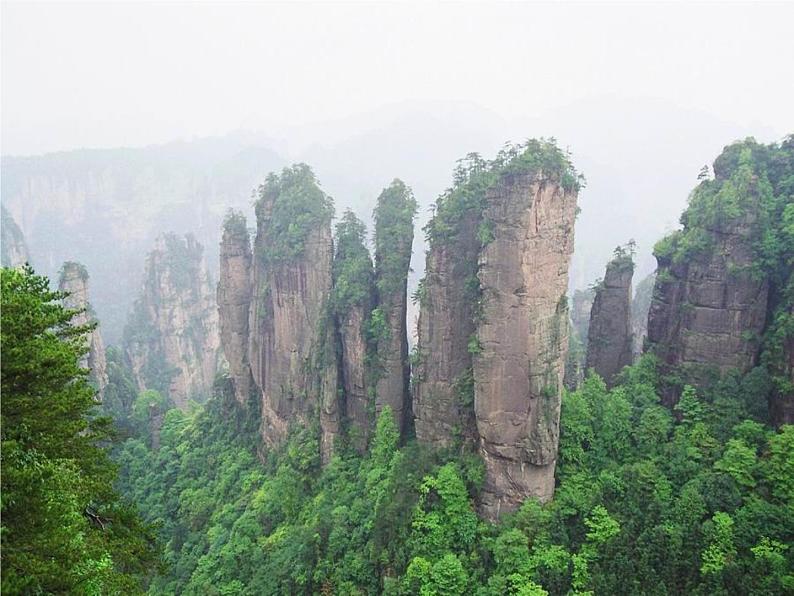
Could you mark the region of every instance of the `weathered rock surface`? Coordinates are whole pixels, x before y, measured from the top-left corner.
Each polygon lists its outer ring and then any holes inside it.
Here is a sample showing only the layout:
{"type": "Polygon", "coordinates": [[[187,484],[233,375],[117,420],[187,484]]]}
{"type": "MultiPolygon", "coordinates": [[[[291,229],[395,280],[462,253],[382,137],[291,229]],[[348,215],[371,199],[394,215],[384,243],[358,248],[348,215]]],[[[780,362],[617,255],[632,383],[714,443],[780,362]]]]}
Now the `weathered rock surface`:
{"type": "Polygon", "coordinates": [[[386,405],[390,406],[401,433],[405,434],[412,421],[412,415],[409,386],[410,380],[410,365],[408,355],[407,326],[407,278],[410,268],[414,230],[413,221],[417,206],[411,190],[400,180],[396,180],[379,195],[375,213],[375,273],[377,293],[377,309],[382,316],[386,327],[386,334],[378,338],[376,347],[378,372],[375,387],[375,402],[376,416],[386,405]]]}
{"type": "Polygon", "coordinates": [[[340,345],[341,390],[344,398],[344,409],[348,432],[354,444],[361,450],[365,448],[374,425],[374,413],[370,405],[369,384],[369,374],[366,365],[368,361],[368,346],[365,327],[369,318],[370,307],[365,305],[351,307],[346,315],[337,319],[340,345]]]}
{"type": "Polygon", "coordinates": [[[125,353],[139,390],[154,389],[168,396],[177,407],[185,409],[190,399],[203,400],[209,396],[217,369],[220,343],[218,325],[218,313],[211,281],[203,256],[203,247],[190,235],[181,238],[171,233],[157,238],[154,249],[146,259],[143,287],[125,331],[125,353]]]}
{"type": "Polygon", "coordinates": [[[217,292],[217,298],[219,313],[220,341],[229,369],[229,374],[232,380],[235,398],[239,404],[246,405],[249,399],[251,384],[251,372],[248,360],[250,307],[252,298],[251,276],[252,272],[252,255],[249,237],[245,220],[241,215],[232,213],[225,222],[220,249],[220,276],[217,292]]]}
{"type": "Polygon", "coordinates": [[[653,294],[653,290],[656,278],[656,273],[654,272],[643,279],[636,287],[631,307],[632,346],[633,358],[636,360],[643,352],[645,340],[647,336],[648,324],[648,315],[653,294]]]}
{"type": "MultiPolygon", "coordinates": [[[[658,271],[649,313],[648,338],[651,347],[660,359],[665,369],[679,369],[689,383],[699,384],[705,381],[711,371],[723,374],[734,368],[743,374],[756,364],[766,317],[769,285],[767,277],[752,275],[749,269],[753,261],[752,247],[749,239],[755,216],[752,209],[748,209],[743,217],[716,225],[707,231],[712,247],[703,253],[677,261],[666,255],[657,255],[658,271]]],[[[676,403],[679,397],[677,387],[667,387],[662,398],[669,405],[676,403]]]]}
{"type": "MultiPolygon", "coordinates": [[[[89,300],[88,281],[88,274],[84,266],[75,262],[65,262],[61,271],[59,282],[59,291],[69,293],[63,300],[65,308],[85,311],[73,317],[73,325],[80,326],[96,322],[89,300]]],[[[108,382],[107,366],[104,343],[98,327],[95,327],[88,337],[88,350],[80,362],[81,367],[91,369],[90,377],[97,389],[96,399],[101,402],[108,382]]]]}
{"type": "Polygon", "coordinates": [[[601,376],[609,387],[613,385],[618,373],[632,362],[631,303],[632,278],[634,266],[630,256],[626,254],[619,254],[607,266],[604,278],[596,289],[590,316],[586,370],[592,369],[601,376]]]}
{"type": "Polygon", "coordinates": [[[0,206],[0,233],[1,253],[0,264],[4,267],[16,267],[31,262],[29,253],[23,233],[5,207],[0,206]]]}
{"type": "Polygon", "coordinates": [[[567,287],[569,266],[572,253],[577,193],[573,190],[564,190],[558,181],[530,173],[504,174],[488,191],[484,218],[490,223],[493,239],[482,249],[478,276],[483,294],[483,315],[477,333],[479,345],[473,360],[476,420],[486,472],[480,507],[485,517],[496,518],[501,512],[513,510],[531,495],[546,501],[552,496],[559,430],[560,402],[568,337],[567,287]]]}
{"type": "Polygon", "coordinates": [[[469,350],[469,342],[476,332],[475,312],[478,282],[476,276],[480,245],[476,237],[481,218],[479,211],[472,211],[461,224],[459,233],[449,243],[437,243],[429,248],[424,279],[420,294],[420,311],[418,323],[418,361],[415,365],[414,377],[413,405],[417,438],[422,442],[442,447],[447,446],[458,440],[475,444],[478,439],[474,414],[474,396],[472,355],[469,350]]]}
{"type": "MultiPolygon", "coordinates": [[[[308,426],[317,419],[321,402],[318,372],[326,369],[323,361],[328,298],[332,287],[331,273],[333,249],[329,215],[321,217],[308,226],[298,248],[285,254],[281,209],[288,209],[290,179],[295,176],[297,185],[311,185],[305,191],[320,192],[313,178],[297,167],[285,172],[282,180],[274,182],[274,187],[262,188],[256,209],[257,227],[253,263],[253,298],[250,311],[249,338],[249,360],[254,381],[261,394],[261,435],[265,445],[271,447],[281,444],[287,437],[290,424],[308,426]]],[[[332,430],[324,429],[324,434],[334,434],[332,430]]],[[[316,199],[320,201],[328,198],[322,195],[316,199]]]]}

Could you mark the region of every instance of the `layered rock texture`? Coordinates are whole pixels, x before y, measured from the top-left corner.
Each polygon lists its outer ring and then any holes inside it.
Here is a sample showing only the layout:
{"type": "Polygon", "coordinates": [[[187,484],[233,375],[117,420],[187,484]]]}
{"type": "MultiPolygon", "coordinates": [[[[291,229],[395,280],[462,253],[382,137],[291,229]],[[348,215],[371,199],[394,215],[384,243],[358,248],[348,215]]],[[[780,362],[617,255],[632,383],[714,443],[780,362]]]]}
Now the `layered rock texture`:
{"type": "Polygon", "coordinates": [[[1,248],[0,255],[0,264],[4,267],[16,267],[31,262],[30,257],[23,233],[5,207],[0,206],[0,244],[1,248]]]}
{"type": "Polygon", "coordinates": [[[474,355],[475,412],[486,471],[481,507],[486,516],[493,517],[516,508],[530,495],[545,501],[552,497],[559,430],[560,402],[568,336],[567,288],[569,264],[573,249],[573,233],[576,210],[576,191],[563,188],[556,173],[539,170],[506,175],[488,192],[485,216],[492,226],[493,238],[481,251],[479,279],[483,294],[483,312],[477,335],[479,346],[474,355]]]}
{"type": "Polygon", "coordinates": [[[366,246],[366,227],[351,211],[347,211],[336,228],[336,249],[333,268],[334,287],[331,305],[337,350],[338,392],[342,402],[340,409],[344,412],[344,423],[352,443],[361,451],[366,448],[374,423],[375,411],[374,386],[377,379],[371,369],[376,347],[370,337],[371,313],[375,303],[374,270],[370,254],[366,246]]]}
{"type": "Polygon", "coordinates": [[[607,266],[604,278],[597,286],[590,316],[586,366],[587,371],[592,369],[603,378],[608,386],[612,386],[618,373],[632,362],[631,296],[634,264],[630,253],[619,246],[614,257],[607,266]]]}
{"type": "Polygon", "coordinates": [[[252,254],[250,240],[244,216],[236,212],[230,212],[225,219],[220,249],[220,276],[217,292],[217,298],[219,313],[220,340],[229,368],[229,374],[233,383],[235,399],[242,405],[248,405],[252,378],[248,359],[250,306],[252,299],[252,254]]]}
{"type": "MultiPolygon", "coordinates": [[[[63,299],[63,303],[66,308],[81,311],[72,319],[74,326],[82,326],[97,323],[90,305],[88,286],[88,273],[84,266],[75,262],[65,262],[61,271],[58,290],[67,294],[63,299]]],[[[97,325],[87,336],[86,352],[79,365],[90,370],[90,377],[97,390],[96,400],[102,401],[108,381],[107,366],[104,343],[97,325]]]]}
{"type": "Polygon", "coordinates": [[[319,186],[309,167],[300,163],[268,177],[259,190],[256,206],[257,228],[254,250],[250,249],[244,218],[232,212],[226,219],[221,246],[221,271],[218,296],[222,344],[237,399],[242,405],[252,393],[259,401],[261,438],[266,448],[283,444],[291,428],[319,428],[321,456],[327,462],[340,440],[346,440],[359,450],[365,450],[377,416],[388,405],[404,433],[410,426],[409,368],[406,323],[406,282],[409,269],[416,204],[410,189],[397,179],[381,193],[376,210],[376,268],[367,248],[367,228],[350,210],[344,214],[336,228],[336,251],[331,233],[332,201],[319,186]]]}
{"type": "Polygon", "coordinates": [[[167,233],[156,240],[154,250],[147,256],[142,291],[134,306],[133,312],[125,330],[124,348],[126,357],[139,390],[154,389],[166,396],[178,407],[184,409],[191,399],[202,401],[210,394],[218,364],[219,348],[218,312],[211,281],[203,256],[203,248],[190,234],[183,238],[167,233]]]}
{"type": "Polygon", "coordinates": [[[405,433],[412,421],[409,386],[410,380],[410,366],[408,358],[407,323],[406,319],[407,303],[407,279],[410,268],[413,239],[413,220],[418,206],[412,193],[401,180],[396,180],[379,195],[374,215],[375,223],[375,273],[377,300],[377,307],[373,315],[378,325],[375,350],[375,410],[378,415],[386,405],[391,408],[401,433],[405,433]]]}
{"type": "Polygon", "coordinates": [[[455,186],[438,200],[435,216],[426,229],[429,243],[427,274],[418,294],[422,304],[414,399],[417,438],[439,446],[469,441],[478,445],[487,470],[479,509],[491,519],[513,509],[530,496],[548,500],[553,492],[559,425],[560,400],[568,338],[567,280],[572,250],[578,179],[566,156],[550,143],[531,141],[526,145],[505,150],[491,163],[472,154],[455,173],[455,186]]]}
{"type": "MultiPolygon", "coordinates": [[[[328,298],[331,292],[333,247],[330,223],[333,212],[331,199],[322,192],[308,166],[298,165],[283,170],[280,175],[271,175],[259,189],[259,197],[256,204],[257,230],[254,248],[252,279],[253,295],[250,311],[248,356],[253,379],[261,395],[261,435],[265,446],[276,446],[286,439],[290,424],[308,426],[317,420],[320,405],[318,369],[324,368],[324,348],[328,298]]],[[[323,443],[330,443],[333,423],[325,426],[323,443]]]]}
{"type": "MultiPolygon", "coordinates": [[[[703,180],[693,193],[689,207],[682,217],[683,229],[658,243],[655,249],[658,269],[649,315],[648,338],[650,348],[660,359],[663,369],[681,380],[707,390],[713,380],[732,372],[742,374],[760,364],[771,377],[775,388],[769,399],[773,421],[779,423],[785,420],[794,396],[794,385],[791,381],[790,351],[786,354],[794,328],[791,315],[792,269],[794,262],[794,238],[786,229],[786,221],[794,221],[791,181],[794,173],[794,143],[789,139],[781,145],[762,146],[750,140],[727,147],[714,164],[714,180],[703,180]]],[[[667,383],[663,397],[668,404],[677,403],[682,384],[667,383]]]]}
{"type": "Polygon", "coordinates": [[[480,245],[477,234],[481,219],[480,210],[471,210],[460,219],[458,233],[442,242],[432,242],[427,254],[425,275],[418,292],[420,311],[418,322],[418,346],[413,379],[414,385],[413,393],[416,434],[420,441],[440,447],[446,447],[461,441],[475,446],[478,441],[474,411],[473,366],[469,343],[476,335],[476,317],[479,299],[479,282],[476,276],[480,245]]]}

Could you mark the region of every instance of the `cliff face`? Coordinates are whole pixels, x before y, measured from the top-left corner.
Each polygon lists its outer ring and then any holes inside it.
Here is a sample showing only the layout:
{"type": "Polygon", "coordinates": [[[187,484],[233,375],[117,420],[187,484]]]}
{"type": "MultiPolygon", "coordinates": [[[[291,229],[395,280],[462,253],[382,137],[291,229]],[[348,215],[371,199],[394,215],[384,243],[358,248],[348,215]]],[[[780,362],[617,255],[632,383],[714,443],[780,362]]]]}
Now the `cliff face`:
{"type": "Polygon", "coordinates": [[[631,305],[631,318],[632,346],[633,358],[636,359],[642,354],[647,333],[648,327],[648,316],[656,278],[656,272],[644,278],[636,287],[631,305]]]}
{"type": "Polygon", "coordinates": [[[154,389],[168,396],[178,408],[186,408],[189,399],[205,399],[210,393],[217,367],[219,344],[218,315],[208,271],[203,258],[203,249],[190,234],[183,238],[167,233],[156,240],[154,249],[147,257],[142,291],[125,330],[125,353],[139,390],[154,389]]]}
{"type": "Polygon", "coordinates": [[[330,225],[332,210],[330,199],[321,191],[308,167],[300,165],[284,170],[280,176],[271,175],[260,189],[256,208],[257,228],[253,261],[253,296],[250,312],[249,358],[253,380],[261,394],[261,435],[265,445],[276,446],[286,440],[290,423],[308,426],[315,420],[320,405],[318,370],[324,370],[327,363],[323,362],[328,298],[332,287],[331,272],[333,249],[330,225]]]}
{"type": "Polygon", "coordinates": [[[420,312],[418,322],[418,360],[415,364],[413,402],[417,438],[422,442],[443,447],[460,440],[474,444],[478,441],[473,405],[474,399],[472,356],[469,350],[469,342],[476,332],[475,311],[478,298],[477,261],[481,244],[476,237],[482,214],[473,210],[464,217],[458,234],[447,243],[436,243],[428,250],[424,281],[420,289],[420,312]]]}
{"type": "MultiPolygon", "coordinates": [[[[770,380],[771,389],[765,399],[769,406],[770,422],[777,424],[790,420],[794,395],[791,358],[794,323],[792,300],[794,293],[794,249],[792,187],[794,172],[794,138],[790,137],[780,144],[762,145],[750,139],[727,146],[713,164],[714,177],[703,179],[692,192],[688,208],[681,217],[682,228],[655,245],[658,268],[648,319],[648,348],[657,355],[668,380],[663,389],[664,401],[670,405],[677,403],[683,383],[694,384],[705,398],[716,388],[715,381],[729,373],[741,375],[756,367],[770,380]]],[[[740,400],[736,407],[751,407],[758,411],[767,404],[743,405],[740,400]]]]}
{"type": "MultiPolygon", "coordinates": [[[[723,374],[733,369],[746,373],[756,362],[766,318],[770,280],[764,276],[754,276],[750,270],[754,259],[749,235],[756,219],[751,209],[741,218],[727,222],[721,222],[706,231],[710,248],[685,260],[657,254],[658,272],[649,313],[648,340],[666,369],[680,369],[689,383],[704,384],[712,371],[723,374]]],[[[668,387],[664,394],[665,402],[671,405],[678,400],[678,388],[668,387]]]]}
{"type": "MultiPolygon", "coordinates": [[[[74,262],[65,262],[61,271],[59,283],[59,291],[69,293],[63,300],[64,306],[69,309],[83,310],[86,311],[74,317],[73,322],[76,326],[80,326],[95,322],[94,316],[90,306],[88,288],[88,275],[86,269],[81,264],[74,262]]],[[[80,362],[81,367],[90,369],[91,373],[90,377],[97,389],[97,400],[101,402],[104,396],[104,390],[108,383],[107,365],[104,344],[98,326],[88,336],[88,351],[80,362]]]]}
{"type": "Polygon", "coordinates": [[[230,213],[225,221],[220,250],[220,276],[217,292],[220,332],[220,341],[228,366],[234,389],[235,398],[239,404],[244,405],[248,403],[251,385],[251,374],[248,359],[249,331],[249,316],[252,297],[251,276],[252,253],[245,219],[241,214],[230,213]]]}
{"type": "Polygon", "coordinates": [[[374,424],[375,407],[374,384],[376,377],[371,369],[375,348],[369,338],[371,315],[375,299],[374,270],[370,254],[366,246],[366,227],[351,211],[347,211],[336,227],[336,249],[333,268],[334,286],[331,303],[336,334],[336,344],[338,383],[335,394],[343,412],[342,417],[352,444],[361,451],[365,449],[374,424]]]}
{"type": "Polygon", "coordinates": [[[563,189],[559,182],[544,178],[541,173],[506,174],[488,193],[484,219],[491,225],[493,239],[481,251],[479,277],[483,298],[483,312],[477,335],[479,345],[474,357],[475,414],[486,475],[481,502],[482,513],[492,518],[517,507],[530,495],[545,500],[552,496],[559,430],[560,401],[568,337],[568,317],[566,296],[576,208],[576,191],[563,189]]]}
{"type": "Polygon", "coordinates": [[[410,189],[401,181],[396,180],[379,195],[375,213],[375,272],[377,296],[377,310],[373,315],[381,327],[376,340],[377,367],[375,387],[375,407],[377,415],[386,405],[390,406],[400,430],[403,435],[412,421],[409,387],[410,377],[410,364],[408,358],[407,325],[406,317],[407,305],[407,278],[410,267],[413,238],[413,221],[417,208],[417,204],[410,189]]]}
{"type": "Polygon", "coordinates": [[[477,446],[485,462],[486,475],[480,503],[481,513],[492,520],[532,496],[547,500],[553,493],[563,372],[568,342],[567,282],[572,249],[578,180],[568,158],[551,143],[530,140],[526,145],[504,149],[492,162],[470,154],[455,171],[455,185],[438,199],[434,217],[426,228],[429,244],[426,275],[418,291],[421,307],[414,393],[417,438],[436,446],[477,446]]]}
{"type": "Polygon", "coordinates": [[[604,278],[597,288],[591,311],[589,327],[586,370],[593,369],[603,378],[608,386],[612,386],[618,373],[632,362],[631,301],[631,285],[634,265],[630,255],[619,248],[614,258],[607,266],[604,278]]]}
{"type": "Polygon", "coordinates": [[[31,262],[30,256],[25,241],[24,235],[10,214],[4,207],[0,206],[0,232],[1,252],[0,264],[4,267],[16,267],[31,262]]]}

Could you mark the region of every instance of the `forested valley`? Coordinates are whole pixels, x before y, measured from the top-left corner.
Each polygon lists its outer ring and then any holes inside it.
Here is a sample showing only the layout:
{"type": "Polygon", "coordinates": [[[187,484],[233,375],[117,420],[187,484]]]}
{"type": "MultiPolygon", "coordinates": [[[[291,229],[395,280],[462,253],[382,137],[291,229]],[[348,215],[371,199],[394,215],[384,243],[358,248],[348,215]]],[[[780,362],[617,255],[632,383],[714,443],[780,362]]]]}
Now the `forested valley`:
{"type": "Polygon", "coordinates": [[[491,159],[473,153],[460,160],[427,225],[424,276],[413,293],[408,291],[417,204],[408,181],[390,181],[376,199],[372,233],[351,210],[339,215],[308,164],[296,164],[269,175],[255,191],[253,229],[241,212],[229,211],[223,223],[217,284],[206,263],[215,247],[202,247],[193,236],[162,235],[144,260],[144,278],[119,344],[105,347],[90,302],[89,271],[77,263],[65,263],[58,281],[39,276],[30,265],[20,230],[3,212],[2,326],[2,589],[6,594],[375,594],[428,596],[582,594],[792,594],[794,585],[794,136],[768,146],[751,139],[729,144],[699,178],[677,230],[658,240],[655,275],[634,285],[634,243],[621,237],[603,277],[584,293],[568,286],[578,197],[587,187],[570,154],[544,138],[506,146],[491,159]],[[414,323],[407,314],[411,299],[420,313],[414,323]]]}

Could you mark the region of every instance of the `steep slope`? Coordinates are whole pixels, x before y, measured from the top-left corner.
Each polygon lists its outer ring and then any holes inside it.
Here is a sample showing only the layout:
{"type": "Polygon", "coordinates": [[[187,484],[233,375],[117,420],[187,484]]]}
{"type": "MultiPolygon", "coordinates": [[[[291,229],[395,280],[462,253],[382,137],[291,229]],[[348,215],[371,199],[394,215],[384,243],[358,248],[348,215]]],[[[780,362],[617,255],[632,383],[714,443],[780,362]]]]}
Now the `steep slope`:
{"type": "Polygon", "coordinates": [[[561,390],[568,339],[567,285],[579,180],[566,156],[548,141],[529,141],[526,145],[505,148],[491,163],[471,154],[455,172],[455,186],[439,198],[434,219],[426,227],[430,247],[426,277],[419,290],[421,306],[415,400],[417,437],[424,442],[445,446],[461,440],[478,445],[486,467],[485,485],[481,494],[480,511],[490,519],[515,508],[530,495],[548,500],[553,492],[561,390]]]}
{"type": "Polygon", "coordinates": [[[673,404],[679,399],[682,381],[707,388],[718,378],[730,373],[744,374],[760,363],[771,378],[774,388],[770,403],[774,421],[782,424],[794,395],[786,353],[794,328],[791,314],[794,255],[794,142],[790,138],[780,145],[763,146],[750,139],[727,147],[714,163],[714,179],[704,179],[693,192],[689,206],[682,216],[683,228],[657,244],[655,251],[659,267],[649,314],[648,337],[650,348],[660,359],[669,379],[677,378],[679,382],[668,382],[664,394],[666,403],[673,404]]]}
{"type": "Polygon", "coordinates": [[[480,510],[489,518],[514,509],[532,495],[544,501],[552,497],[559,430],[560,402],[568,337],[567,286],[576,212],[577,186],[566,158],[552,147],[540,147],[538,155],[529,154],[526,161],[507,171],[488,192],[484,217],[491,229],[492,239],[481,251],[479,276],[483,299],[483,311],[477,333],[478,347],[474,354],[475,410],[486,474],[480,510]]]}
{"type": "MultiPolygon", "coordinates": [[[[217,246],[221,223],[227,208],[250,209],[250,191],[260,179],[262,171],[283,166],[284,160],[271,149],[273,142],[259,134],[237,132],[229,135],[134,148],[84,149],[28,157],[2,156],[2,201],[25,232],[34,261],[41,272],[54,277],[65,255],[87,265],[92,277],[92,302],[103,325],[103,336],[110,344],[118,344],[138,290],[136,275],[118,275],[119,271],[138,269],[142,255],[149,251],[157,236],[169,230],[179,234],[192,233],[204,247],[217,246]]],[[[208,265],[215,274],[215,259],[208,265]]]]}
{"type": "Polygon", "coordinates": [[[409,386],[410,378],[410,366],[408,358],[407,325],[406,317],[407,305],[407,279],[410,268],[414,230],[413,220],[418,207],[412,192],[402,181],[396,179],[379,195],[374,213],[375,227],[375,280],[378,306],[372,316],[378,328],[376,340],[375,385],[375,407],[378,414],[386,405],[391,408],[401,433],[405,433],[412,421],[409,386]]]}
{"type": "MultiPolygon", "coordinates": [[[[73,323],[78,326],[96,322],[93,311],[90,306],[88,284],[89,276],[84,266],[75,262],[65,262],[62,268],[59,280],[59,291],[69,294],[62,300],[66,308],[85,311],[73,318],[73,323]]],[[[104,344],[98,326],[88,336],[88,350],[81,362],[81,366],[91,370],[90,378],[97,388],[97,400],[101,402],[104,396],[104,390],[108,383],[108,376],[104,344]]]]}
{"type": "Polygon", "coordinates": [[[372,261],[366,245],[366,226],[350,211],[346,211],[336,228],[336,248],[333,267],[334,288],[332,293],[331,306],[336,333],[339,377],[338,393],[342,398],[345,425],[352,443],[362,452],[365,448],[374,426],[375,409],[373,384],[376,379],[370,370],[375,351],[369,339],[371,314],[375,298],[374,271],[372,261]]]}
{"type": "Polygon", "coordinates": [[[327,314],[327,302],[332,286],[332,265],[333,249],[330,225],[333,209],[331,199],[323,193],[309,167],[301,164],[284,169],[279,175],[271,174],[259,189],[256,206],[257,232],[254,247],[252,284],[253,290],[249,329],[249,358],[253,379],[261,394],[261,436],[265,445],[276,446],[286,439],[290,424],[311,425],[317,418],[319,403],[319,370],[324,368],[322,345],[327,314]]]}
{"type": "Polygon", "coordinates": [[[185,409],[190,399],[203,400],[209,395],[215,375],[219,353],[218,313],[209,274],[203,256],[203,247],[190,235],[181,238],[173,234],[165,234],[156,240],[154,250],[147,256],[142,290],[125,329],[124,350],[139,390],[154,389],[166,396],[179,408],[185,409]]]}
{"type": "Polygon", "coordinates": [[[30,255],[22,232],[10,214],[4,206],[0,206],[0,231],[1,253],[0,264],[4,267],[15,267],[27,263],[31,263],[30,255]]]}
{"type": "Polygon", "coordinates": [[[233,383],[236,400],[242,405],[247,405],[251,384],[251,374],[248,359],[249,329],[249,314],[252,297],[251,276],[252,253],[245,217],[238,213],[230,211],[225,220],[220,248],[220,276],[217,292],[221,346],[229,367],[229,373],[233,383]]]}
{"type": "Polygon", "coordinates": [[[425,227],[428,246],[425,274],[416,295],[420,305],[414,375],[413,402],[417,438],[422,442],[443,447],[460,441],[474,445],[479,442],[474,413],[474,389],[472,356],[469,344],[475,335],[479,310],[480,289],[477,275],[479,254],[482,244],[479,234],[482,218],[482,202],[486,188],[491,181],[486,162],[477,155],[470,155],[460,162],[454,176],[454,186],[439,198],[433,220],[425,227]]]}
{"type": "Polygon", "coordinates": [[[604,278],[596,288],[588,329],[588,341],[586,370],[592,369],[601,376],[610,387],[614,384],[615,378],[622,368],[631,364],[632,359],[631,300],[632,279],[634,268],[632,253],[623,247],[617,247],[613,258],[607,265],[604,278]]]}

